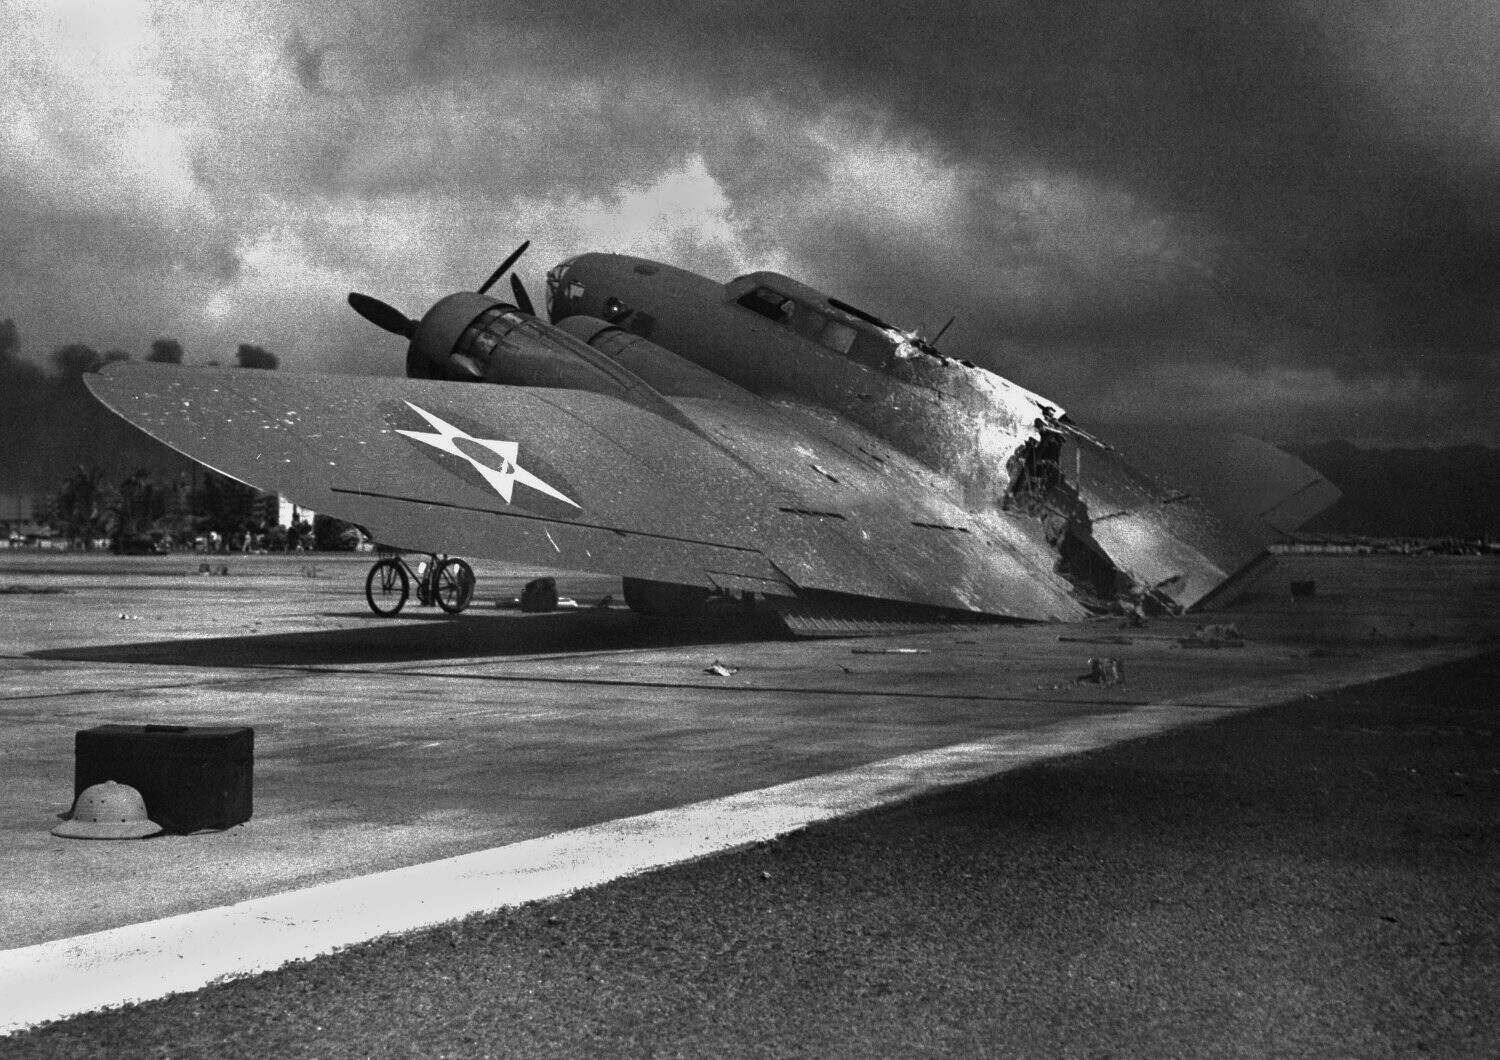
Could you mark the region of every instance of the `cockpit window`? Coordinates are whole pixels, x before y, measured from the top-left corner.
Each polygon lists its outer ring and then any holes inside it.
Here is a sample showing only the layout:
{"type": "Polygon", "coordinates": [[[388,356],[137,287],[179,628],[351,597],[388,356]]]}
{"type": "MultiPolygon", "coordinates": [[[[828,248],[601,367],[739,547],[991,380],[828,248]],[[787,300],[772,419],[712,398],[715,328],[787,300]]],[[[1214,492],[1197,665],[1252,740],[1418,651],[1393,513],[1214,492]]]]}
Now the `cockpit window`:
{"type": "Polygon", "coordinates": [[[762,285],[737,298],[738,304],[834,352],[872,367],[883,367],[892,356],[893,344],[886,336],[858,328],[840,314],[782,293],[770,287],[762,285]]]}
{"type": "Polygon", "coordinates": [[[792,300],[767,287],[761,286],[738,298],[738,304],[778,323],[786,323],[793,305],[792,300]]]}
{"type": "Polygon", "coordinates": [[[738,304],[790,329],[794,332],[840,354],[847,354],[855,340],[857,333],[855,328],[812,306],[782,294],[768,287],[761,286],[740,297],[738,304]]]}

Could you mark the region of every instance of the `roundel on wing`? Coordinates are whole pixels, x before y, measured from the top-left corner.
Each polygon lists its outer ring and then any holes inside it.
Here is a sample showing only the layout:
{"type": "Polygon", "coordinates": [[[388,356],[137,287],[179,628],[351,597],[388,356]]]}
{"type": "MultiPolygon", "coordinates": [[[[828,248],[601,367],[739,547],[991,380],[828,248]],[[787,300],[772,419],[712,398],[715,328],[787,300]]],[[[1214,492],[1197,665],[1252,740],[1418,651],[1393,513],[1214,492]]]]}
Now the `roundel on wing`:
{"type": "Polygon", "coordinates": [[[574,488],[541,454],[526,448],[520,439],[497,437],[497,431],[450,412],[439,413],[410,401],[389,405],[386,414],[392,429],[439,466],[472,485],[480,485],[505,503],[547,515],[564,516],[582,510],[574,488]]]}

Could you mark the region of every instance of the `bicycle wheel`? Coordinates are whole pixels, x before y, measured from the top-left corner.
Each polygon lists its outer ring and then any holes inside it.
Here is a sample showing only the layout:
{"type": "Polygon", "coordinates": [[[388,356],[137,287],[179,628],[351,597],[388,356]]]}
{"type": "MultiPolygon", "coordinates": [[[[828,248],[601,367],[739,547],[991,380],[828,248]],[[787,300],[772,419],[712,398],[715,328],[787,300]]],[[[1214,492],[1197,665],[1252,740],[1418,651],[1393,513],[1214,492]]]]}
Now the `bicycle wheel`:
{"type": "Polygon", "coordinates": [[[407,599],[409,591],[409,580],[404,567],[398,559],[387,558],[378,561],[372,566],[367,576],[365,590],[369,606],[374,613],[383,616],[391,616],[400,612],[407,599]]]}
{"type": "Polygon", "coordinates": [[[450,558],[443,562],[436,573],[434,581],[436,602],[441,609],[449,613],[460,613],[470,604],[475,584],[475,576],[469,564],[462,559],[450,558]]]}

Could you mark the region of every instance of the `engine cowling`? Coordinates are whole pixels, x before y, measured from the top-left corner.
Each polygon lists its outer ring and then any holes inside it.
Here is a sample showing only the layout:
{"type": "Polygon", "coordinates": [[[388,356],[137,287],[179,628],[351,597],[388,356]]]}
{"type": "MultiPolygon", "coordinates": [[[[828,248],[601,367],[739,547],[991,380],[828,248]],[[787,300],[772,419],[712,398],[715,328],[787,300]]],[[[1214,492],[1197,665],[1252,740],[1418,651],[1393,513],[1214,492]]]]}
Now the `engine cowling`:
{"type": "MultiPolygon", "coordinates": [[[[475,293],[459,291],[435,303],[415,327],[408,352],[407,371],[408,377],[589,391],[617,398],[693,430],[697,430],[681,413],[635,373],[567,331],[544,322],[508,304],[475,293]]],[[[594,321],[600,329],[608,327],[603,321],[594,321]]]]}

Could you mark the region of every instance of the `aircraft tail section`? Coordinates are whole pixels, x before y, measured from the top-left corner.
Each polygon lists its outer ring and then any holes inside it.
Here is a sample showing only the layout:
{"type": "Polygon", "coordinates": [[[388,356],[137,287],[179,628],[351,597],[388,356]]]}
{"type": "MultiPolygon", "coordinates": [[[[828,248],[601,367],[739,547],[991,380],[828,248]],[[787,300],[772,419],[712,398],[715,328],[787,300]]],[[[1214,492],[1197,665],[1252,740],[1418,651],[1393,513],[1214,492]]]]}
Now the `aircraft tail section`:
{"type": "Polygon", "coordinates": [[[1198,605],[1264,553],[1268,545],[1281,540],[1340,496],[1335,487],[1303,462],[1267,443],[1242,434],[1162,428],[1112,428],[1108,431],[1111,447],[1082,445],[1075,460],[1080,491],[1088,509],[1092,538],[1122,571],[1160,600],[1184,609],[1198,605]]]}

